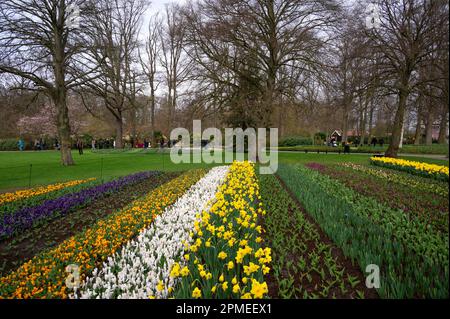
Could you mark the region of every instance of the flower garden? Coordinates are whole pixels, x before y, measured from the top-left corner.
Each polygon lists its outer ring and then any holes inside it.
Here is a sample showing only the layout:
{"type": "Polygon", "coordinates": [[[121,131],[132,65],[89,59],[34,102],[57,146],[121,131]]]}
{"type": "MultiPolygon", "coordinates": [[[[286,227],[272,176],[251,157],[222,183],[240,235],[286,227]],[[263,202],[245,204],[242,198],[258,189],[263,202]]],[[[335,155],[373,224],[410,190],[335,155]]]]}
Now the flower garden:
{"type": "Polygon", "coordinates": [[[203,298],[236,299],[281,298],[449,298],[449,242],[448,167],[402,160],[373,157],[365,165],[346,162],[331,164],[309,162],[305,164],[281,164],[275,175],[259,175],[256,164],[245,161],[206,169],[195,169],[173,173],[157,171],[140,172],[106,181],[91,178],[49,185],[0,195],[0,298],[147,299],[174,298],[178,299],[203,298]],[[367,285],[367,265],[379,266],[380,286],[375,288],[367,285]]]}

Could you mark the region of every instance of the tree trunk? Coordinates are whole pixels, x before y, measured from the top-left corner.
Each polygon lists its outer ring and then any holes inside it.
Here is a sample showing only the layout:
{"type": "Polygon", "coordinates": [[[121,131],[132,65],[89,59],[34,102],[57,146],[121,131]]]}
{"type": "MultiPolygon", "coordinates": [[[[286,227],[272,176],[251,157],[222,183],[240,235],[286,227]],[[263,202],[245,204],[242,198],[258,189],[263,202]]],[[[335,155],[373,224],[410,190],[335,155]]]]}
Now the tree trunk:
{"type": "Polygon", "coordinates": [[[404,119],[403,119],[401,127],[401,133],[400,137],[399,148],[402,148],[403,147],[404,133],[404,129],[405,123],[404,119]]]}
{"type": "Polygon", "coordinates": [[[153,87],[151,90],[150,106],[151,118],[151,127],[150,131],[151,137],[151,146],[152,148],[156,147],[155,128],[155,95],[153,87]]]}
{"type": "Polygon", "coordinates": [[[60,144],[61,159],[61,163],[65,166],[74,165],[71,150],[71,142],[70,133],[71,131],[69,122],[68,111],[66,100],[66,96],[65,91],[61,92],[58,92],[56,98],[54,102],[57,109],[57,127],[60,144]]]}
{"type": "Polygon", "coordinates": [[[277,69],[279,68],[278,60],[279,52],[279,47],[277,31],[277,22],[276,14],[275,5],[274,1],[269,1],[265,3],[267,11],[267,16],[265,19],[267,30],[267,45],[268,53],[267,84],[267,88],[265,100],[264,119],[263,127],[268,128],[272,126],[272,116],[274,107],[274,102],[276,99],[275,94],[277,69]]]}
{"type": "Polygon", "coordinates": [[[123,149],[123,122],[121,118],[116,118],[115,124],[116,128],[116,132],[115,143],[116,143],[115,148],[118,149],[123,149]]]}
{"type": "Polygon", "coordinates": [[[433,116],[432,112],[428,111],[427,114],[425,132],[426,130],[425,144],[428,145],[432,145],[432,141],[433,125],[433,116]]]}
{"type": "Polygon", "coordinates": [[[283,114],[283,101],[282,94],[280,94],[279,104],[278,109],[278,128],[280,136],[284,136],[284,130],[283,121],[284,123],[283,114]]]}
{"type": "Polygon", "coordinates": [[[364,102],[364,106],[361,111],[360,114],[359,133],[360,138],[359,145],[359,146],[363,146],[364,144],[365,135],[366,129],[366,123],[367,105],[367,97],[364,102]]]}
{"type": "Polygon", "coordinates": [[[373,124],[374,106],[374,102],[372,97],[370,105],[371,104],[370,108],[369,117],[368,138],[368,143],[366,144],[370,144],[370,143],[373,133],[373,124]]]}
{"type": "Polygon", "coordinates": [[[446,105],[443,107],[443,111],[441,115],[440,125],[440,129],[439,133],[438,142],[440,144],[446,144],[447,142],[446,138],[447,136],[447,117],[449,109],[448,110],[448,105],[446,105]]]}
{"type": "Polygon", "coordinates": [[[384,156],[391,157],[396,157],[400,146],[400,140],[402,136],[402,132],[405,112],[407,99],[408,95],[408,91],[406,89],[402,88],[399,93],[399,99],[398,108],[395,117],[392,131],[391,142],[384,156]]]}
{"type": "Polygon", "coordinates": [[[131,139],[132,141],[131,146],[133,149],[138,140],[137,135],[137,113],[135,108],[134,107],[130,110],[131,120],[131,139]]]}
{"type": "MultiPolygon", "coordinates": [[[[174,128],[174,123],[176,126],[176,117],[177,97],[177,85],[176,78],[174,78],[173,87],[173,92],[171,108],[171,125],[169,128],[168,134],[168,138],[170,138],[170,134],[173,128],[174,128]]],[[[174,69],[175,73],[173,74],[177,74],[176,68],[174,69]]]]}
{"type": "Polygon", "coordinates": [[[347,140],[348,122],[348,107],[346,99],[344,99],[343,117],[343,126],[342,139],[342,143],[345,143],[347,140]]]}
{"type": "Polygon", "coordinates": [[[417,122],[416,126],[415,135],[414,145],[420,145],[422,136],[421,126],[422,122],[422,115],[419,108],[417,122]]]}
{"type": "Polygon", "coordinates": [[[71,133],[67,103],[67,93],[65,79],[65,70],[64,63],[65,55],[63,41],[61,34],[57,31],[55,35],[53,63],[53,70],[55,78],[55,91],[51,93],[57,112],[57,129],[60,141],[61,161],[64,166],[74,165],[74,163],[71,152],[71,142],[70,135],[71,133]]]}
{"type": "Polygon", "coordinates": [[[173,105],[172,98],[172,90],[173,89],[169,88],[169,94],[167,100],[167,105],[168,111],[167,116],[167,134],[170,134],[171,129],[172,125],[172,103],[173,105]]]}

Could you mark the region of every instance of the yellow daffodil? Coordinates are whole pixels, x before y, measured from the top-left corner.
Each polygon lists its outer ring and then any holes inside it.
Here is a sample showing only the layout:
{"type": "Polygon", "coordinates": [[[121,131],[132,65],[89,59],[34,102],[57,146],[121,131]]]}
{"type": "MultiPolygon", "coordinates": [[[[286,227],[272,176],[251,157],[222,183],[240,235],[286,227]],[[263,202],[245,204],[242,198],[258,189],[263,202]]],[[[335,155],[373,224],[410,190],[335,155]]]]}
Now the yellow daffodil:
{"type": "Polygon", "coordinates": [[[227,258],[227,254],[225,252],[221,251],[218,255],[218,258],[222,260],[226,258],[227,258]]]}
{"type": "Polygon", "coordinates": [[[192,297],[197,299],[200,298],[201,298],[201,290],[197,287],[193,290],[192,295],[192,297]]]}

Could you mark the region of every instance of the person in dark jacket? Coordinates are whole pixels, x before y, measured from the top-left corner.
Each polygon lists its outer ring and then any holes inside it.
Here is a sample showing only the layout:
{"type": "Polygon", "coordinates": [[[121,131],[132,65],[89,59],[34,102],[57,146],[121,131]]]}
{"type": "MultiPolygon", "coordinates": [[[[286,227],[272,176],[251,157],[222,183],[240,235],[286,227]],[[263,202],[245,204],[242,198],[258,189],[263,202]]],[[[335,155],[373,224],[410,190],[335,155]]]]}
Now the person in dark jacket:
{"type": "Polygon", "coordinates": [[[344,154],[349,154],[350,152],[350,144],[348,142],[344,142],[343,144],[344,146],[344,154]]]}
{"type": "Polygon", "coordinates": [[[375,147],[377,143],[377,138],[375,137],[372,138],[372,143],[371,143],[373,147],[375,147]]]}
{"type": "Polygon", "coordinates": [[[80,155],[83,155],[83,142],[80,138],[79,140],[78,138],[77,143],[76,145],[80,155]]]}

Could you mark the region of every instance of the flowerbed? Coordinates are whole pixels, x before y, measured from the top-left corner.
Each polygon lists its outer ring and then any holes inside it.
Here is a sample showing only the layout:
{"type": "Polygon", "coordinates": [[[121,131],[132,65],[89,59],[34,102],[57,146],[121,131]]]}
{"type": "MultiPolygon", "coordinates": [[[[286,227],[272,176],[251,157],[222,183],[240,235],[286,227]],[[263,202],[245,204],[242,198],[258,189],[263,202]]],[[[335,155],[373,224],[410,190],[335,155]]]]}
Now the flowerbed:
{"type": "Polygon", "coordinates": [[[65,188],[73,186],[95,180],[95,178],[89,178],[82,180],[77,180],[61,183],[54,184],[46,186],[43,186],[31,189],[24,190],[20,190],[15,192],[0,194],[0,205],[22,199],[40,195],[44,194],[65,188]]]}
{"type": "Polygon", "coordinates": [[[198,220],[191,235],[193,239],[191,244],[185,243],[187,252],[179,262],[174,263],[169,276],[179,281],[173,289],[173,296],[177,298],[262,298],[268,295],[268,286],[263,277],[270,271],[271,249],[261,247],[261,239],[262,228],[258,223],[259,217],[265,214],[260,202],[259,187],[253,164],[248,162],[234,162],[224,183],[216,194],[214,203],[209,211],[204,211],[197,216],[198,220]]]}
{"type": "Polygon", "coordinates": [[[86,182],[63,188],[50,192],[34,196],[19,199],[15,201],[3,203],[0,207],[0,220],[6,215],[14,213],[18,211],[27,207],[31,207],[40,205],[45,201],[61,197],[67,194],[72,193],[78,192],[84,189],[89,188],[101,184],[101,181],[97,179],[93,179],[93,180],[86,182]]]}
{"type": "Polygon", "coordinates": [[[16,212],[7,215],[0,219],[0,239],[4,238],[25,230],[40,222],[59,216],[65,215],[76,208],[86,205],[93,201],[118,191],[128,185],[133,184],[161,173],[157,172],[141,172],[116,179],[112,181],[73,193],[70,193],[58,198],[45,201],[40,205],[32,207],[26,207],[16,212]]]}
{"type": "Polygon", "coordinates": [[[112,255],[124,244],[150,225],[154,218],[170,205],[192,185],[198,181],[204,174],[205,170],[192,170],[169,182],[159,187],[140,200],[136,200],[126,209],[112,214],[81,233],[68,239],[52,250],[41,253],[22,265],[15,271],[4,277],[0,278],[0,298],[67,298],[69,293],[65,283],[67,277],[66,266],[73,264],[78,264],[81,282],[88,275],[108,257],[112,255]]]}
{"type": "Polygon", "coordinates": [[[162,214],[156,217],[154,222],[134,240],[128,243],[118,252],[103,263],[101,267],[95,269],[90,277],[86,279],[80,293],[80,298],[117,298],[121,299],[128,298],[146,298],[153,296],[164,299],[174,287],[174,279],[169,276],[169,272],[175,260],[179,260],[183,255],[184,247],[182,243],[191,241],[189,235],[194,227],[196,213],[208,208],[208,202],[213,199],[216,190],[227,174],[228,167],[215,167],[191,188],[171,206],[166,209],[162,214]]]}
{"type": "Polygon", "coordinates": [[[273,298],[372,298],[377,297],[376,292],[366,288],[364,284],[365,279],[360,269],[356,267],[343,255],[342,251],[333,245],[325,236],[318,227],[309,220],[307,216],[280,184],[274,175],[260,175],[260,181],[262,201],[267,212],[264,218],[265,233],[266,242],[272,249],[273,259],[272,263],[274,280],[276,287],[268,290],[273,298]]]}
{"type": "Polygon", "coordinates": [[[344,167],[376,177],[387,180],[387,181],[408,187],[412,187],[421,191],[425,191],[439,195],[444,196],[448,196],[449,192],[448,184],[437,182],[432,182],[419,180],[420,177],[413,178],[408,176],[403,175],[403,173],[399,173],[391,171],[389,172],[381,169],[377,169],[361,165],[356,164],[349,162],[339,164],[344,167]]]}
{"type": "Polygon", "coordinates": [[[279,166],[279,174],[305,207],[331,239],[343,250],[345,254],[358,261],[363,272],[368,264],[377,264],[380,268],[381,287],[377,290],[380,296],[386,298],[448,298],[448,251],[449,243],[447,237],[430,229],[423,223],[417,220],[411,220],[402,212],[385,206],[370,198],[360,195],[339,182],[310,169],[299,167],[279,166]]]}
{"type": "Polygon", "coordinates": [[[374,165],[380,166],[403,171],[409,172],[409,173],[444,181],[449,181],[449,168],[446,166],[406,160],[386,157],[370,157],[370,163],[374,165]]]}
{"type": "Polygon", "coordinates": [[[148,194],[159,186],[180,175],[179,171],[155,175],[140,182],[125,186],[110,196],[98,199],[85,206],[77,208],[69,214],[39,224],[16,236],[10,237],[0,242],[0,256],[2,256],[2,261],[0,264],[0,277],[7,275],[10,272],[15,270],[24,263],[45,250],[51,249],[57,246],[69,238],[93,226],[100,220],[115,212],[125,209],[134,201],[148,194]]]}
{"type": "MultiPolygon", "coordinates": [[[[314,163],[309,163],[304,165],[338,181],[361,195],[372,198],[386,206],[397,210],[406,216],[410,221],[419,220],[422,228],[426,229],[431,228],[436,231],[448,234],[449,222],[449,206],[447,197],[442,196],[412,187],[391,182],[387,179],[375,177],[360,171],[357,171],[340,166],[326,166],[314,163]]],[[[411,179],[419,177],[409,175],[411,179]]]]}

